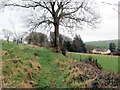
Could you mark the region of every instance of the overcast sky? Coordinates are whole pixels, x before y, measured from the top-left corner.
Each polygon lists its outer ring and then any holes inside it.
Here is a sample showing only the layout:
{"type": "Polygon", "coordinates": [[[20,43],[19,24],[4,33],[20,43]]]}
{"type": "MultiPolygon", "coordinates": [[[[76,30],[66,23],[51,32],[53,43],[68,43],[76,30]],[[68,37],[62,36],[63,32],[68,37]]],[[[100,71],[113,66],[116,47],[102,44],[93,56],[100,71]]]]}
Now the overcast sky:
{"type": "MultiPolygon", "coordinates": [[[[102,23],[101,21],[100,27],[95,30],[88,29],[86,30],[82,30],[76,33],[79,34],[80,34],[82,39],[84,42],[91,41],[108,40],[118,39],[118,15],[117,10],[118,10],[117,6],[110,5],[102,3],[102,1],[114,4],[117,4],[119,0],[97,0],[99,4],[99,8],[101,19],[102,23]]],[[[3,29],[7,29],[13,31],[14,29],[18,31],[16,32],[26,31],[28,30],[23,26],[22,14],[26,12],[21,11],[20,9],[16,9],[10,10],[6,8],[5,8],[4,12],[0,12],[0,30],[3,29]]],[[[4,37],[0,36],[0,39],[4,37]]],[[[68,36],[73,36],[71,35],[65,35],[68,36]]],[[[1,30],[0,32],[1,34],[1,30]]]]}

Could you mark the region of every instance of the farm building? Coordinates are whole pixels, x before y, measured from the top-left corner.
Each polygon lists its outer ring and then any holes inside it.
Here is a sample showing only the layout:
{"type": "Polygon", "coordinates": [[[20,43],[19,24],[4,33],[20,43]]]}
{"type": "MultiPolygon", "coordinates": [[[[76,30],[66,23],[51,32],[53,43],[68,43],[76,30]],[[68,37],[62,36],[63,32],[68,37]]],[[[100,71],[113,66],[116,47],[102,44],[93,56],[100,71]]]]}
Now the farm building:
{"type": "Polygon", "coordinates": [[[110,54],[112,52],[108,49],[96,48],[92,50],[92,53],[97,54],[110,54]]]}

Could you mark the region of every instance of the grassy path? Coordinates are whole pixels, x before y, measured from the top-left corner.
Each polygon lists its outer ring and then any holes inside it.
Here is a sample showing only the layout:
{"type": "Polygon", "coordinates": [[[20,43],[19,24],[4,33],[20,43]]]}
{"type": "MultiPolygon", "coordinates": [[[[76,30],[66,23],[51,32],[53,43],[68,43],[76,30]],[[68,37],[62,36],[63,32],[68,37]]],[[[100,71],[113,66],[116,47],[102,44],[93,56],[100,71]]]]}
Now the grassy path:
{"type": "MultiPolygon", "coordinates": [[[[37,87],[43,88],[47,88],[52,87],[53,88],[58,87],[58,88],[62,87],[66,87],[63,82],[64,82],[64,80],[63,75],[64,75],[62,71],[60,71],[58,65],[57,67],[56,61],[59,57],[59,60],[60,58],[61,57],[56,54],[56,56],[54,52],[53,54],[50,50],[46,49],[44,49],[40,51],[40,55],[39,58],[40,56],[40,61],[39,61],[42,67],[42,69],[40,73],[40,75],[37,81],[38,82],[38,86],[37,87]]],[[[63,55],[61,58],[64,58],[63,55]]]]}

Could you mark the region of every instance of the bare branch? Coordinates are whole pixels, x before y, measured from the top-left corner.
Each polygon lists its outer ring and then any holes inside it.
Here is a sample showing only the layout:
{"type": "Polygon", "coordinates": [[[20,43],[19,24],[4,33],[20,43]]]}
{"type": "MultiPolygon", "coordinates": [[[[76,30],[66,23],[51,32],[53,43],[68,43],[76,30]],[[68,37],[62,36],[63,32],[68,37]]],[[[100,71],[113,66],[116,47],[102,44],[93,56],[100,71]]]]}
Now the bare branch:
{"type": "Polygon", "coordinates": [[[115,10],[119,15],[120,13],[120,12],[114,8],[112,9],[115,10]]]}
{"type": "Polygon", "coordinates": [[[76,12],[81,8],[82,8],[83,4],[83,2],[80,6],[75,8],[76,9],[72,11],[67,13],[62,13],[61,17],[62,15],[62,17],[68,15],[69,15],[76,12]]]}
{"type": "Polygon", "coordinates": [[[105,2],[102,2],[102,3],[115,6],[118,6],[118,4],[113,4],[105,2]]]}
{"type": "Polygon", "coordinates": [[[28,24],[32,31],[33,30],[40,28],[47,31],[49,30],[46,30],[50,28],[49,24],[50,26],[51,24],[54,28],[55,36],[55,46],[58,50],[59,46],[59,28],[60,30],[59,26],[61,26],[65,28],[69,28],[73,30],[75,30],[75,28],[79,28],[81,29],[83,25],[95,26],[98,22],[99,20],[99,16],[96,15],[98,15],[94,9],[97,9],[92,7],[95,3],[92,2],[95,0],[80,0],[79,2],[76,0],[51,0],[47,1],[43,0],[26,0],[28,1],[19,0],[22,2],[18,3],[10,2],[5,4],[5,6],[14,6],[26,8],[33,8],[35,12],[36,11],[38,12],[34,13],[33,11],[32,16],[33,17],[27,17],[28,19],[27,24],[28,22],[28,24]]]}

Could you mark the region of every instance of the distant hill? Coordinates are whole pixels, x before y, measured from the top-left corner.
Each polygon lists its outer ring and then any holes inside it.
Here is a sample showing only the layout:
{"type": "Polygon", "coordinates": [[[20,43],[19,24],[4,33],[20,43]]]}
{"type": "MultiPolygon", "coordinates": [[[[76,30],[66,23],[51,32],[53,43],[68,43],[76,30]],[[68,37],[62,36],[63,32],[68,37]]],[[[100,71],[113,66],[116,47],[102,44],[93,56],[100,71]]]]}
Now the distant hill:
{"type": "Polygon", "coordinates": [[[116,44],[117,48],[118,46],[118,40],[106,40],[104,41],[95,41],[89,42],[85,42],[86,45],[91,45],[92,46],[93,44],[94,47],[107,48],[108,50],[109,46],[109,42],[110,44],[111,42],[116,44]]]}

